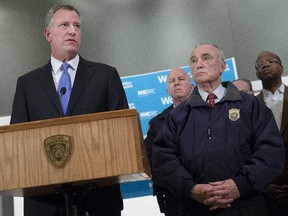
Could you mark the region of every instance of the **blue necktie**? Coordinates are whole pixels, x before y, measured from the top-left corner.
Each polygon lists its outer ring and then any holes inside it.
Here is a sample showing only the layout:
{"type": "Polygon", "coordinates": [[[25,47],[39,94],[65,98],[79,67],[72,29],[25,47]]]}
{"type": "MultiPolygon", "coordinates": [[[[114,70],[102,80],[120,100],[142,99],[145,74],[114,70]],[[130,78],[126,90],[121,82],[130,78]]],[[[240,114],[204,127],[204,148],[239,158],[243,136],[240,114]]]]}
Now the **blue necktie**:
{"type": "Polygon", "coordinates": [[[66,62],[62,64],[62,66],[63,72],[60,78],[59,84],[58,87],[58,92],[61,102],[63,114],[66,115],[66,111],[68,106],[69,100],[71,93],[72,88],[71,85],[71,80],[70,76],[68,72],[68,68],[71,66],[66,62]]]}

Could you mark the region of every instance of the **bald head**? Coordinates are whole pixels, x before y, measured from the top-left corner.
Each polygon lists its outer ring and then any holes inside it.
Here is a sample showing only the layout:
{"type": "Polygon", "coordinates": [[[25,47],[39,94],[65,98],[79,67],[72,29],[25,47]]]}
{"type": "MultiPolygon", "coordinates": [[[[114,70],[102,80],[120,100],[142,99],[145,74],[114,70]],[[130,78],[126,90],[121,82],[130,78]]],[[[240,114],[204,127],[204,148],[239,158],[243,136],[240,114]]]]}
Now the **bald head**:
{"type": "Polygon", "coordinates": [[[250,80],[244,79],[239,79],[234,81],[233,82],[233,83],[237,88],[239,91],[245,92],[250,94],[254,94],[250,80]]]}
{"type": "Polygon", "coordinates": [[[176,106],[189,97],[194,87],[192,83],[189,75],[187,72],[180,68],[173,68],[169,73],[167,79],[167,93],[171,96],[173,101],[173,105],[176,106]]]}

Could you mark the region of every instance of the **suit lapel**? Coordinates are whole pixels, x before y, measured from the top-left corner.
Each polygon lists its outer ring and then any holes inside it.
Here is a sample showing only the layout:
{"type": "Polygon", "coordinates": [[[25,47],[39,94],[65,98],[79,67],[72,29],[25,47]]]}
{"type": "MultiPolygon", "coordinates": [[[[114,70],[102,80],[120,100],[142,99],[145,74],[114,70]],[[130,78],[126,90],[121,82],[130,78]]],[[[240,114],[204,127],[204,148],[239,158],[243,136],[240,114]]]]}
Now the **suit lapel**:
{"type": "Polygon", "coordinates": [[[284,132],[288,125],[288,87],[286,86],[285,85],[284,95],[283,108],[282,112],[282,116],[281,131],[280,130],[281,134],[282,136],[284,132]]]}
{"type": "Polygon", "coordinates": [[[90,79],[93,73],[92,64],[80,57],[80,59],[78,67],[76,73],[75,80],[73,86],[72,91],[69,102],[67,110],[66,115],[69,115],[73,109],[74,105],[75,106],[78,99],[81,95],[86,86],[86,85],[90,79]]]}
{"type": "Polygon", "coordinates": [[[44,91],[46,91],[49,98],[55,106],[57,110],[58,108],[59,110],[59,100],[55,86],[53,79],[52,72],[52,67],[50,61],[48,64],[44,66],[38,71],[37,78],[43,87],[44,91]]]}
{"type": "Polygon", "coordinates": [[[256,97],[257,97],[259,101],[265,104],[264,99],[264,98],[262,90],[256,97]]]}

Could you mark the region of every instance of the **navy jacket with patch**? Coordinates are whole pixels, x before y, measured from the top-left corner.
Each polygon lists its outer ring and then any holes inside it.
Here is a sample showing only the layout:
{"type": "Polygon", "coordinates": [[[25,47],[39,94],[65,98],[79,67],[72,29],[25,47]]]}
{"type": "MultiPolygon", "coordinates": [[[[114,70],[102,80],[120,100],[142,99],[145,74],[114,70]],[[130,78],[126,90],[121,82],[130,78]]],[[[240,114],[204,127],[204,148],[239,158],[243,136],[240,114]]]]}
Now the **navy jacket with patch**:
{"type": "Polygon", "coordinates": [[[192,201],[190,198],[191,190],[196,184],[202,183],[206,183],[228,179],[233,179],[238,187],[241,197],[232,204],[233,205],[240,202],[240,206],[250,205],[249,202],[241,205],[241,201],[248,200],[252,197],[257,196],[265,187],[270,182],[283,172],[284,160],[284,150],[283,141],[280,135],[271,110],[259,102],[255,96],[240,92],[237,89],[231,82],[222,85],[227,88],[225,96],[212,108],[202,99],[196,87],[188,100],[175,108],[170,112],[161,131],[154,144],[152,157],[154,174],[161,180],[161,184],[170,189],[171,192],[192,201]]]}

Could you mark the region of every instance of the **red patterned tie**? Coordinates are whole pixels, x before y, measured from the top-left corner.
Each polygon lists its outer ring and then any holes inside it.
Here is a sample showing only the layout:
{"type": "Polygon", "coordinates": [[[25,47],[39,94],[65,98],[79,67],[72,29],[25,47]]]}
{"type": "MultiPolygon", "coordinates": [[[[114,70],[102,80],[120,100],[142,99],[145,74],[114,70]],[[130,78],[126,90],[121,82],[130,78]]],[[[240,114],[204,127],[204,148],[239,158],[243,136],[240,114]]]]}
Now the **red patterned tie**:
{"type": "Polygon", "coordinates": [[[208,98],[209,102],[209,106],[212,107],[214,107],[215,103],[215,94],[213,93],[209,93],[208,98]]]}

